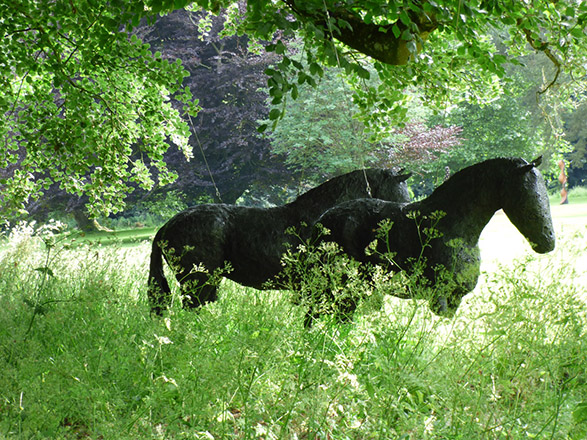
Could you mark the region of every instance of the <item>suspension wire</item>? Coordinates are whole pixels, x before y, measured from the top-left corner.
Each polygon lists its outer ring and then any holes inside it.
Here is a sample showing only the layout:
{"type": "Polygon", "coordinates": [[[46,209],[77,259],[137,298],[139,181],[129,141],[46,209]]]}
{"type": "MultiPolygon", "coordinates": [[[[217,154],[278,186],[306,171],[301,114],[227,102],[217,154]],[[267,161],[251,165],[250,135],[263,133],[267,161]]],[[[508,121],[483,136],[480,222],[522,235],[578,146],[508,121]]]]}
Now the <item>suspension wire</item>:
{"type": "MultiPolygon", "coordinates": [[[[196,131],[190,114],[187,112],[189,122],[197,142],[199,149],[215,191],[215,194],[219,201],[222,202],[222,198],[218,187],[213,176],[211,169],[208,162],[201,142],[196,131]]],[[[365,182],[367,194],[372,198],[372,190],[368,179],[364,162],[364,158],[360,155],[359,159],[365,182]]],[[[362,137],[358,135],[357,130],[352,123],[352,111],[350,99],[347,94],[345,102],[347,113],[351,122],[351,129],[354,131],[357,138],[362,137]]],[[[325,0],[323,0],[324,9],[327,19],[328,30],[332,41],[334,40],[331,21],[331,17],[326,4],[325,0]]],[[[338,49],[333,42],[333,46],[338,68],[341,69],[341,64],[339,56],[338,49]]],[[[343,89],[346,87],[341,77],[341,81],[343,85],[343,89]]]]}
{"type": "MultiPolygon", "coordinates": [[[[338,48],[334,42],[334,38],[331,21],[331,17],[326,4],[326,0],[323,0],[323,4],[325,13],[326,14],[328,31],[330,35],[337,63],[339,69],[341,69],[341,64],[339,56],[338,48]]],[[[354,126],[352,122],[352,112],[351,101],[348,95],[346,97],[345,103],[347,111],[351,125],[351,128],[354,132],[356,138],[363,138],[364,134],[359,135],[357,130],[354,126]]],[[[367,175],[365,166],[364,159],[361,154],[359,157],[360,164],[365,182],[367,194],[372,198],[372,191],[367,175]]],[[[342,77],[341,80],[344,89],[346,89],[346,86],[342,77]]]]}
{"type": "Polygon", "coordinates": [[[200,141],[196,130],[195,129],[190,113],[187,113],[189,121],[191,127],[197,142],[203,159],[211,181],[215,190],[215,194],[221,204],[222,200],[220,192],[214,178],[210,167],[203,149],[203,147],[200,141]]]}

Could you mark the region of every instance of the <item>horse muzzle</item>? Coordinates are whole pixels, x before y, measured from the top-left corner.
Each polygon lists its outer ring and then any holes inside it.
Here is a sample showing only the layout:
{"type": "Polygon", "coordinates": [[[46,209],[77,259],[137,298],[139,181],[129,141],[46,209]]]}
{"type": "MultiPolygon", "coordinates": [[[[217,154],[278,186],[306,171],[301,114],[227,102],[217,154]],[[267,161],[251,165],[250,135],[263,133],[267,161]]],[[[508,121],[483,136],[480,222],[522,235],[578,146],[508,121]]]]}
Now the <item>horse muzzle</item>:
{"type": "Polygon", "coordinates": [[[534,252],[538,253],[543,254],[550,252],[554,250],[556,241],[554,231],[549,231],[548,233],[544,233],[542,237],[539,241],[539,243],[531,243],[531,246],[534,252]]]}

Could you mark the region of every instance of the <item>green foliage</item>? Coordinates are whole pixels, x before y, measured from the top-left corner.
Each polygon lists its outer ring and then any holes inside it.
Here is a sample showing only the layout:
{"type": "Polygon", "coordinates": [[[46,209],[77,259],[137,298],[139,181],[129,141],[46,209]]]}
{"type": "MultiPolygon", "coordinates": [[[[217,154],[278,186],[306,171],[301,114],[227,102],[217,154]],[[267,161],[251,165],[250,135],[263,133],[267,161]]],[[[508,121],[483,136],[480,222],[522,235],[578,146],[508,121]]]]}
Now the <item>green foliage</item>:
{"type": "Polygon", "coordinates": [[[434,284],[424,274],[427,263],[425,255],[426,249],[435,245],[434,241],[443,236],[436,228],[440,220],[445,214],[437,211],[428,216],[422,216],[417,211],[410,214],[418,229],[420,254],[407,263],[408,267],[400,267],[396,260],[388,237],[394,223],[388,220],[380,222],[376,230],[376,238],[364,252],[380,264],[361,263],[346,255],[338,244],[329,240],[330,231],[318,224],[318,235],[309,240],[304,240],[293,229],[286,232],[297,237],[301,244],[293,249],[288,249],[282,260],[283,268],[278,280],[268,285],[294,292],[294,302],[308,310],[305,323],[309,326],[312,321],[323,315],[333,315],[335,320],[346,321],[351,319],[356,308],[364,303],[372,307],[379,308],[383,302],[384,295],[392,295],[407,298],[423,299],[435,305],[441,297],[445,303],[454,288],[456,278],[443,266],[434,267],[434,284]],[[389,267],[400,268],[400,271],[390,272],[389,267]]]}
{"type": "Polygon", "coordinates": [[[181,90],[181,82],[186,74],[180,62],[170,63],[158,53],[153,54],[137,37],[124,31],[123,26],[130,28],[130,19],[135,25],[144,11],[144,2],[122,2],[100,4],[90,0],[75,2],[60,1],[49,3],[30,1],[0,5],[0,16],[11,18],[0,21],[0,51],[3,61],[0,65],[0,112],[3,116],[1,126],[0,168],[12,167],[1,176],[3,216],[22,210],[26,202],[40,197],[50,184],[57,183],[69,193],[89,196],[92,214],[116,212],[123,206],[125,194],[132,191],[131,183],[148,189],[154,184],[153,171],[159,172],[158,180],[164,184],[176,178],[161,160],[171,141],[189,158],[191,153],[187,143],[188,127],[168,101],[173,94],[185,103],[184,111],[196,112],[197,108],[188,89],[181,90]],[[130,159],[132,153],[140,153],[135,161],[130,159]]]}
{"type": "MultiPolygon", "coordinates": [[[[496,2],[456,2],[452,0],[429,2],[356,2],[350,3],[316,0],[302,2],[280,2],[248,1],[246,12],[236,14],[228,26],[232,32],[245,33],[254,38],[272,42],[267,49],[283,56],[283,62],[268,72],[271,97],[277,105],[289,94],[296,97],[299,85],[316,83],[323,71],[323,65],[340,67],[359,82],[370,78],[363,54],[373,58],[376,73],[383,82],[379,88],[368,87],[356,96],[365,124],[381,126],[405,114],[401,104],[407,90],[415,84],[430,103],[454,102],[459,99],[482,102],[495,97],[501,87],[499,81],[508,78],[507,63],[520,64],[520,57],[530,52],[542,52],[556,69],[551,80],[556,80],[562,72],[574,72],[579,78],[584,71],[587,36],[584,31],[587,9],[585,4],[571,0],[560,2],[510,2],[506,5],[496,2]],[[287,54],[284,41],[294,35],[301,37],[309,62],[305,65],[287,54]],[[500,50],[496,50],[492,35],[499,35],[500,50]]],[[[208,10],[234,6],[234,2],[225,0],[212,3],[202,0],[193,3],[208,10]]],[[[271,119],[278,119],[282,114],[275,111],[271,119]]]]}
{"type": "Polygon", "coordinates": [[[568,193],[569,200],[575,203],[586,203],[587,201],[587,187],[581,187],[577,186],[570,189],[568,193]]]}
{"type": "MultiPolygon", "coordinates": [[[[172,190],[167,192],[154,194],[151,195],[133,205],[131,209],[125,211],[123,215],[114,219],[105,219],[105,224],[118,229],[138,226],[143,227],[149,227],[160,226],[174,215],[181,211],[185,210],[188,206],[185,202],[185,195],[180,191],[172,190]]],[[[201,203],[210,202],[209,198],[203,196],[201,203]]]]}
{"type": "Polygon", "coordinates": [[[441,159],[454,169],[459,169],[487,159],[499,157],[523,157],[529,160],[544,152],[547,148],[544,144],[544,127],[537,124],[530,114],[515,97],[505,95],[488,105],[481,106],[464,104],[449,113],[444,119],[445,123],[462,126],[463,130],[462,135],[463,141],[461,145],[451,150],[441,159]]]}
{"type": "MultiPolygon", "coordinates": [[[[358,109],[351,101],[352,89],[343,76],[340,69],[327,69],[322,73],[322,77],[314,86],[304,85],[299,86],[297,100],[288,99],[285,103],[279,124],[273,127],[270,132],[272,152],[283,156],[288,167],[308,174],[309,180],[320,181],[323,177],[341,174],[355,170],[358,165],[369,166],[369,152],[373,150],[373,146],[367,142],[363,124],[353,118],[358,109]]],[[[281,112],[280,106],[273,105],[272,112],[281,112]]]]}
{"type": "Polygon", "coordinates": [[[566,159],[571,163],[573,167],[580,168],[584,166],[587,162],[587,129],[584,123],[586,115],[587,103],[581,100],[573,111],[569,111],[563,115],[565,131],[565,138],[574,146],[573,151],[566,155],[566,159]]]}
{"type": "Polygon", "coordinates": [[[183,201],[184,197],[182,193],[178,191],[171,191],[166,193],[161,197],[157,197],[144,203],[143,201],[144,206],[137,209],[140,211],[146,211],[151,214],[160,217],[162,221],[165,221],[177,213],[186,209],[187,207],[186,203],[183,201]]]}
{"type": "MultiPolygon", "coordinates": [[[[433,125],[459,126],[463,129],[459,135],[462,140],[459,144],[454,145],[432,162],[422,165],[420,169],[428,175],[421,185],[433,187],[443,182],[446,174],[445,167],[449,167],[451,173],[487,159],[502,157],[520,157],[531,160],[540,155],[549,155],[558,154],[558,146],[552,145],[546,143],[550,136],[548,125],[544,119],[535,118],[522,101],[520,95],[506,94],[488,104],[480,105],[463,103],[454,107],[442,115],[431,116],[427,123],[433,125]]],[[[554,160],[548,160],[549,166],[554,165],[554,160]]]]}
{"type": "Polygon", "coordinates": [[[277,281],[270,281],[270,285],[293,292],[293,302],[308,311],[306,317],[305,323],[310,326],[313,320],[323,315],[331,315],[336,321],[346,321],[350,320],[357,305],[364,300],[370,300],[374,303],[381,302],[381,294],[377,300],[374,290],[364,281],[364,275],[360,263],[345,255],[336,243],[324,241],[330,232],[323,228],[320,233],[320,237],[313,240],[304,241],[293,228],[286,232],[300,238],[301,244],[294,249],[289,249],[282,259],[283,268],[277,281]]]}
{"type": "MultiPolygon", "coordinates": [[[[258,51],[260,41],[267,42],[266,50],[281,56],[281,61],[269,71],[268,91],[275,106],[281,105],[287,97],[297,97],[303,87],[316,85],[328,66],[340,68],[352,83],[359,119],[375,139],[406,116],[406,99],[415,87],[426,103],[435,106],[459,101],[486,102],[498,96],[509,74],[504,66],[518,62],[529,51],[542,53],[554,67],[542,89],[552,91],[551,84],[566,73],[582,78],[585,69],[587,4],[573,0],[525,2],[457,2],[453,0],[388,2],[360,1],[351,3],[317,0],[300,2],[251,0],[244,5],[230,0],[179,0],[118,1],[102,4],[93,0],[42,2],[27,0],[0,5],[0,38],[0,109],[2,116],[0,158],[3,217],[23,208],[27,201],[40,197],[49,184],[58,183],[69,193],[89,196],[92,214],[120,211],[134,184],[146,188],[153,186],[155,171],[162,185],[176,177],[161,160],[170,140],[189,158],[188,129],[178,114],[187,111],[193,114],[198,110],[189,90],[180,88],[185,72],[180,62],[170,63],[128,32],[142,20],[191,5],[212,12],[227,10],[224,35],[246,34],[258,51]],[[287,43],[295,38],[302,42],[303,61],[287,52],[287,43]],[[169,97],[174,95],[187,104],[180,110],[170,105],[169,97]]],[[[282,117],[284,110],[276,107],[268,115],[272,122],[282,117]]],[[[202,22],[202,31],[209,31],[209,22],[202,22]]]]}
{"type": "Polygon", "coordinates": [[[125,250],[109,247],[84,246],[59,251],[49,265],[54,275],[43,294],[56,300],[37,316],[27,335],[31,309],[23,300],[36,288],[43,274],[33,269],[45,265],[46,253],[33,231],[20,229],[4,246],[0,254],[0,398],[0,431],[6,439],[29,438],[205,439],[242,438],[374,438],[462,439],[543,438],[582,440],[587,433],[585,410],[587,384],[585,327],[587,320],[584,291],[570,262],[582,253],[583,234],[560,241],[560,251],[551,258],[525,259],[486,275],[487,281],[462,304],[463,310],[452,320],[436,318],[420,302],[386,298],[382,310],[360,309],[353,323],[339,324],[324,318],[308,331],[302,328],[303,312],[285,292],[263,292],[223,283],[220,300],[195,313],[173,307],[165,319],[151,319],[146,301],[147,245],[125,250]]]}
{"type": "MultiPolygon", "coordinates": [[[[325,68],[317,84],[313,87],[306,85],[298,87],[299,94],[296,99],[272,106],[272,110],[283,114],[280,120],[269,132],[272,152],[282,155],[287,166],[301,173],[310,182],[320,181],[325,177],[344,173],[360,167],[378,166],[391,168],[408,167],[414,168],[436,159],[439,154],[447,151],[460,142],[457,137],[460,131],[458,127],[438,127],[429,128],[421,121],[428,115],[422,109],[422,101],[411,94],[408,99],[397,104],[403,107],[406,118],[411,118],[412,122],[407,124],[390,124],[388,119],[386,126],[377,126],[377,135],[361,121],[361,110],[352,97],[362,90],[338,68],[325,68]]],[[[370,84],[382,84],[377,80],[371,80],[370,84]]],[[[268,126],[270,121],[263,121],[268,126]]]]}

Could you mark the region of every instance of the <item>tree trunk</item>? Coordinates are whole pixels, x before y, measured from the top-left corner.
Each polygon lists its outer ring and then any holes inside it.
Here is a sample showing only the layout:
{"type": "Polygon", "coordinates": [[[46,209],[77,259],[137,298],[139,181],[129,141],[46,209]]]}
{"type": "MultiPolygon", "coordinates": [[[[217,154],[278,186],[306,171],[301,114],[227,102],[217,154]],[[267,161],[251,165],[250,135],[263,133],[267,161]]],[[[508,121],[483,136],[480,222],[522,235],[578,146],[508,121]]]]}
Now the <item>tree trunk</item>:
{"type": "Polygon", "coordinates": [[[286,0],[285,2],[293,12],[303,19],[310,20],[316,25],[323,28],[327,37],[331,36],[350,47],[383,63],[394,65],[405,65],[421,48],[421,42],[426,40],[431,32],[437,29],[439,25],[434,14],[409,12],[408,17],[413,26],[409,28],[400,20],[392,24],[382,25],[374,23],[366,23],[360,15],[350,12],[344,8],[333,8],[327,11],[322,11],[318,9],[306,10],[304,3],[296,0],[286,0]],[[335,23],[336,27],[330,25],[335,23]]]}
{"type": "Polygon", "coordinates": [[[96,219],[91,219],[88,214],[86,210],[81,207],[70,211],[74,218],[77,224],[78,229],[84,232],[99,232],[97,231],[113,232],[112,230],[101,225],[99,223],[96,219]]]}
{"type": "Polygon", "coordinates": [[[94,232],[99,231],[92,219],[90,219],[87,211],[81,207],[72,210],[71,212],[76,222],[78,229],[84,232],[94,232]]]}

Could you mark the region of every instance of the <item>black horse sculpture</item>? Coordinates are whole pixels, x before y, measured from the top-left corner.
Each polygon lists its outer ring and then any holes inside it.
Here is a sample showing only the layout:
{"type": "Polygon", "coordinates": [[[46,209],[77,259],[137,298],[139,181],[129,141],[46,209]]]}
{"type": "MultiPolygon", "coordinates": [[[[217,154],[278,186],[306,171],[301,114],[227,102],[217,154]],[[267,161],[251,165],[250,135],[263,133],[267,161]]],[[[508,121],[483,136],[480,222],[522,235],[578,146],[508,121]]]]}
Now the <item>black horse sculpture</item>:
{"type": "MultiPolygon", "coordinates": [[[[527,239],[535,252],[546,253],[554,249],[555,240],[545,182],[536,167],[541,163],[541,157],[530,163],[518,158],[488,160],[461,170],[440,186],[426,200],[405,204],[372,199],[360,199],[346,202],[329,209],[317,221],[331,232],[327,235],[320,235],[317,240],[337,242],[345,253],[362,263],[384,265],[389,271],[412,271],[418,262],[424,262],[423,275],[433,287],[438,280],[440,266],[445,269],[443,276],[451,275],[450,290],[439,288],[430,299],[430,308],[439,315],[452,316],[458,307],[463,296],[475,288],[480,272],[480,254],[478,243],[481,232],[497,210],[503,209],[510,220],[527,239]],[[381,222],[387,220],[391,226],[383,238],[377,236],[381,222]],[[365,250],[376,240],[378,246],[370,252],[365,250]]],[[[343,304],[342,316],[354,312],[356,302],[343,304]]],[[[306,318],[306,325],[320,313],[310,309],[306,318]]],[[[405,292],[394,292],[394,295],[405,298],[410,296],[405,292]]]]}
{"type": "Polygon", "coordinates": [[[292,202],[283,206],[268,208],[262,208],[217,204],[198,205],[179,213],[160,228],[153,241],[149,277],[149,297],[153,313],[160,314],[170,301],[170,289],[163,272],[162,254],[174,271],[181,286],[184,307],[196,307],[217,299],[217,277],[211,276],[216,270],[225,268],[228,262],[231,267],[223,275],[241,284],[261,289],[281,270],[281,258],[289,244],[297,245],[296,237],[285,233],[288,228],[305,229],[309,235],[313,223],[327,209],[341,202],[363,197],[372,197],[398,202],[409,202],[409,197],[405,181],[410,175],[383,169],[359,170],[336,177],[305,193],[292,202]],[[206,270],[194,270],[195,266],[206,270]]]}

